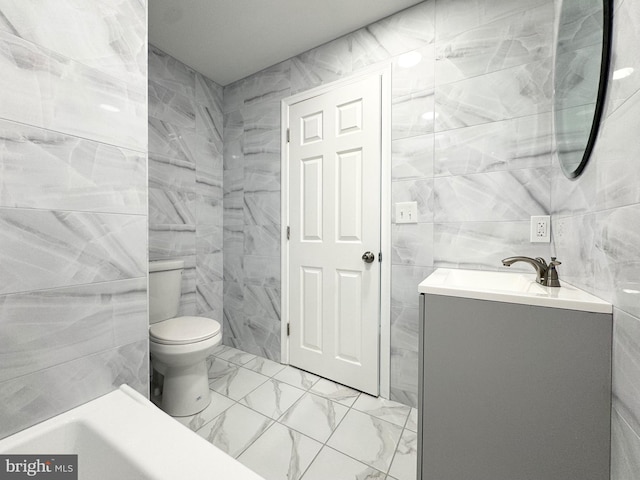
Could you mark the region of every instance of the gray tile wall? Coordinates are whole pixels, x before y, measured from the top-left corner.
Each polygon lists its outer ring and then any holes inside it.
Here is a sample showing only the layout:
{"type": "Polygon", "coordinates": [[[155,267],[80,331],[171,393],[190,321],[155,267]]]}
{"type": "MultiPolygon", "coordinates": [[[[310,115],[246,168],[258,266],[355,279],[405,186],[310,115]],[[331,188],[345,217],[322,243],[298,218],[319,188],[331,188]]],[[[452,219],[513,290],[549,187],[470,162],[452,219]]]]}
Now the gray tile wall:
{"type": "Polygon", "coordinates": [[[634,73],[628,77],[614,80],[610,72],[604,118],[593,154],[582,176],[573,182],[565,178],[554,165],[552,180],[553,241],[558,257],[564,262],[561,271],[564,278],[614,304],[613,360],[612,464],[612,480],[637,479],[640,471],[640,204],[640,166],[637,161],[640,150],[638,127],[640,123],[640,59],[636,53],[640,35],[640,4],[631,0],[614,1],[613,52],[611,72],[624,68],[634,68],[634,73]]]}
{"type": "Polygon", "coordinates": [[[79,2],[46,0],[30,7],[20,0],[0,1],[0,233],[0,438],[107,393],[125,382],[144,394],[148,394],[147,290],[147,197],[146,6],[139,0],[79,2]]]}
{"type": "Polygon", "coordinates": [[[223,141],[222,136],[222,87],[150,44],[149,49],[149,259],[182,258],[185,262],[180,309],[179,315],[197,315],[210,317],[222,322],[222,241],[223,236],[222,181],[223,177],[222,164],[223,141]]]}
{"type": "Polygon", "coordinates": [[[500,258],[515,254],[550,256],[549,246],[532,247],[528,240],[530,215],[549,213],[551,197],[551,70],[550,59],[554,10],[552,0],[497,2],[452,0],[426,2],[227,86],[224,92],[225,133],[224,166],[224,297],[225,343],[277,360],[280,355],[280,237],[280,143],[279,100],[292,94],[344,77],[378,61],[392,61],[392,202],[418,201],[418,224],[392,225],[392,283],[391,382],[392,398],[414,406],[417,400],[417,284],[437,266],[500,269],[500,258]],[[399,56],[409,52],[420,54],[421,60],[412,68],[402,68],[399,56]]]}

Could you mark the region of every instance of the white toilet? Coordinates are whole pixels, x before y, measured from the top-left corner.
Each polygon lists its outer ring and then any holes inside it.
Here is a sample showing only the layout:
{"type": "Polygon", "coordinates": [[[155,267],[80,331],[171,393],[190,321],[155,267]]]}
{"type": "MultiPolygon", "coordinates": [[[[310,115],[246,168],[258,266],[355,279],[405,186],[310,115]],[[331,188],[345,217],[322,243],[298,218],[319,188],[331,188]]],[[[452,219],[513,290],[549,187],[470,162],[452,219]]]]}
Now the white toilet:
{"type": "Polygon", "coordinates": [[[149,261],[150,349],[153,368],[164,376],[164,380],[161,407],[164,411],[173,416],[186,416],[196,414],[208,406],[211,400],[208,382],[206,359],[211,353],[214,347],[221,342],[222,334],[220,325],[217,321],[203,317],[186,316],[176,317],[181,293],[181,281],[184,265],[182,260],[149,261]]]}

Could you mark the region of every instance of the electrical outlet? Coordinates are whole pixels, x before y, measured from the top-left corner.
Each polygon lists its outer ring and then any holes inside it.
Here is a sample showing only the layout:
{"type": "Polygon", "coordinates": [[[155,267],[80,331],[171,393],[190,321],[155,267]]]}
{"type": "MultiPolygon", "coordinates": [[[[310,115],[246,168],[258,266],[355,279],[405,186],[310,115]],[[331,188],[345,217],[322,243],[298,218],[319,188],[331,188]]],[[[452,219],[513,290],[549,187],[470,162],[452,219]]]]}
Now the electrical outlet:
{"type": "Polygon", "coordinates": [[[395,204],[396,209],[395,222],[396,224],[405,223],[417,223],[417,202],[399,202],[395,204]]]}
{"type": "Polygon", "coordinates": [[[551,227],[550,216],[531,216],[530,231],[530,241],[537,243],[550,243],[550,231],[551,227]]]}

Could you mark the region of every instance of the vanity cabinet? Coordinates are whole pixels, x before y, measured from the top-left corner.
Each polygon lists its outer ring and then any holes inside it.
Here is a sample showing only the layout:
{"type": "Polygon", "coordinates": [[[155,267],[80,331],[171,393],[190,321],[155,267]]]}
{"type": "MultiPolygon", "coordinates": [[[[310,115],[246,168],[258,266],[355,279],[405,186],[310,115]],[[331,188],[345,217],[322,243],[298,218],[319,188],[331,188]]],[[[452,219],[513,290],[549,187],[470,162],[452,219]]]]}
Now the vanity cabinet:
{"type": "Polygon", "coordinates": [[[420,298],[420,361],[418,459],[418,480],[608,480],[610,457],[611,360],[612,313],[593,312],[439,294],[421,293],[420,298]]]}

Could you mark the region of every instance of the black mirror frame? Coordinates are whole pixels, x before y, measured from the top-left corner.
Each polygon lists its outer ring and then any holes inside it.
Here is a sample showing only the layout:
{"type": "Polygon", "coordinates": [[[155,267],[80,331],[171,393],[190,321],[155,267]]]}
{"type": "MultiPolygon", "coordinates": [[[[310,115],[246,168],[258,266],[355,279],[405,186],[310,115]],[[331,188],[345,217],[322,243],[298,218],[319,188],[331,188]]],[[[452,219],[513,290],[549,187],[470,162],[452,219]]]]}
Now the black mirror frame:
{"type": "Polygon", "coordinates": [[[575,179],[582,173],[586,166],[593,150],[597,137],[604,109],[609,75],[611,57],[613,17],[613,0],[603,0],[603,35],[599,83],[595,109],[592,123],[586,147],[581,160],[577,167],[572,171],[567,171],[561,161],[559,161],[562,170],[565,176],[570,179],[575,179]]]}

